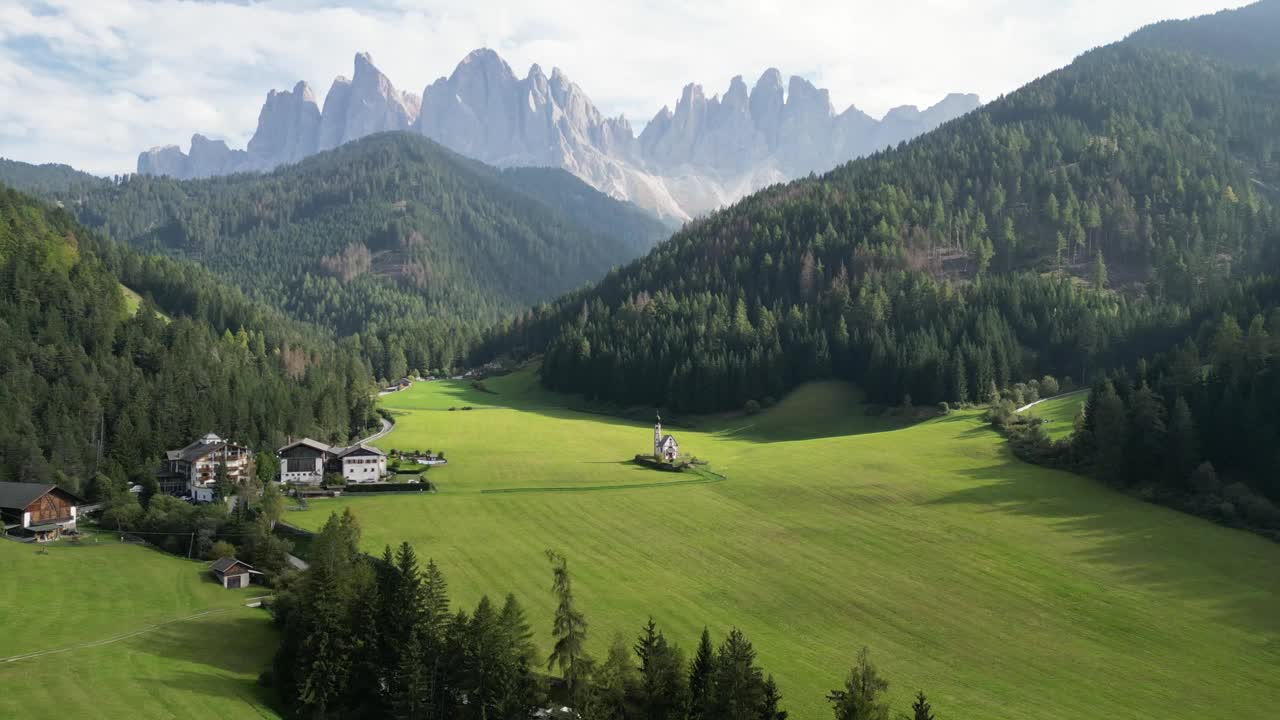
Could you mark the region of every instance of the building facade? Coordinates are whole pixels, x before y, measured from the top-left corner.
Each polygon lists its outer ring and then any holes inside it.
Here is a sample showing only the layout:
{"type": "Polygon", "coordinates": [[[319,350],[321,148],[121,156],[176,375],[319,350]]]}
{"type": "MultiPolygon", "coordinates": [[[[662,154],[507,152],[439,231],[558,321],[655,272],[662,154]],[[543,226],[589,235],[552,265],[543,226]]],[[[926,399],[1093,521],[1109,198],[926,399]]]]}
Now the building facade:
{"type": "Polygon", "coordinates": [[[346,447],[335,447],[309,439],[301,439],[281,448],[277,453],[280,459],[280,482],[288,484],[317,485],[322,483],[325,475],[331,473],[341,475],[346,483],[379,483],[387,473],[387,460],[385,452],[362,443],[346,447]]]}
{"type": "Polygon", "coordinates": [[[237,485],[248,482],[254,473],[253,454],[247,447],[222,438],[213,433],[208,433],[185,447],[168,451],[157,476],[161,491],[173,495],[189,496],[198,502],[212,502],[216,493],[216,485],[220,468],[225,467],[228,480],[237,485]]]}
{"type": "Polygon", "coordinates": [[[669,434],[663,436],[660,416],[659,414],[654,429],[654,457],[660,459],[672,462],[679,456],[679,448],[678,443],[674,437],[669,434]]]}
{"type": "Polygon", "coordinates": [[[253,567],[235,558],[223,558],[216,561],[210,566],[210,570],[214,577],[227,589],[236,589],[247,587],[250,583],[252,574],[257,572],[253,567]]]}
{"type": "Polygon", "coordinates": [[[38,542],[57,540],[65,532],[76,530],[78,510],[81,500],[70,493],[54,485],[27,483],[0,482],[0,523],[5,533],[34,539],[38,542]]]}

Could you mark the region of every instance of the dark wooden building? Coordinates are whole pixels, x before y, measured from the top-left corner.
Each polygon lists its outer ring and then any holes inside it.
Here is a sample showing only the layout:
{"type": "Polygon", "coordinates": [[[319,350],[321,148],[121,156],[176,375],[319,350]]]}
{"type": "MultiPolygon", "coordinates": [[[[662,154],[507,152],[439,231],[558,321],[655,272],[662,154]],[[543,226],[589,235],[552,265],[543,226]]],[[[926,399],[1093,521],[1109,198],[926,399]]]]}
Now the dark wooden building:
{"type": "Polygon", "coordinates": [[[83,503],[78,497],[54,485],[27,483],[0,482],[0,519],[5,533],[32,538],[39,542],[56,540],[66,531],[75,531],[78,507],[83,503]]]}

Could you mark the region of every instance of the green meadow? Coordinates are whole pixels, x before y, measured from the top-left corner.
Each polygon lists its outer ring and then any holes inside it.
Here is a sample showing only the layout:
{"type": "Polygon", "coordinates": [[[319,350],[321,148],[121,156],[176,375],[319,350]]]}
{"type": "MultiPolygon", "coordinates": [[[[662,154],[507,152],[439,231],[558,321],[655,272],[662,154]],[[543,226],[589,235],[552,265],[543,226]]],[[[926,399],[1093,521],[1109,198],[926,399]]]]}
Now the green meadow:
{"type": "Polygon", "coordinates": [[[1088,397],[1088,391],[1080,391],[1047,400],[1037,404],[1025,411],[1026,415],[1043,419],[1044,423],[1042,427],[1049,438],[1056,441],[1067,438],[1073,433],[1075,418],[1088,397]]]}
{"type": "Polygon", "coordinates": [[[275,717],[256,681],[259,673],[268,666],[275,649],[275,633],[267,611],[243,607],[248,598],[264,594],[263,589],[225,590],[208,576],[205,564],[175,557],[142,546],[121,544],[106,534],[77,546],[64,541],[43,549],[0,539],[0,708],[0,717],[57,716],[71,718],[182,718],[275,717]]]}
{"type": "Polygon", "coordinates": [[[705,624],[718,636],[737,625],[751,638],[795,719],[830,717],[824,695],[841,683],[859,648],[866,645],[892,682],[891,696],[900,710],[917,689],[925,689],[942,718],[1209,717],[1272,718],[1280,693],[1280,545],[1114,493],[1092,480],[1021,463],[973,411],[906,426],[867,416],[850,387],[835,383],[810,384],[762,415],[700,419],[690,427],[669,427],[684,452],[709,461],[712,474],[674,476],[636,467],[627,460],[651,448],[652,425],[568,410],[568,401],[540,390],[529,370],[487,382],[488,393],[461,382],[422,383],[381,400],[396,416],[397,428],[380,447],[444,450],[451,464],[428,472],[438,494],[316,501],[285,519],[318,529],[330,512],[350,507],[361,522],[368,551],[406,539],[447,573],[454,601],[471,607],[482,596],[515,592],[524,603],[547,649],[552,609],[545,549],[554,548],[568,556],[578,602],[590,622],[590,647],[599,655],[617,632],[630,639],[650,615],[689,652],[705,624]]]}

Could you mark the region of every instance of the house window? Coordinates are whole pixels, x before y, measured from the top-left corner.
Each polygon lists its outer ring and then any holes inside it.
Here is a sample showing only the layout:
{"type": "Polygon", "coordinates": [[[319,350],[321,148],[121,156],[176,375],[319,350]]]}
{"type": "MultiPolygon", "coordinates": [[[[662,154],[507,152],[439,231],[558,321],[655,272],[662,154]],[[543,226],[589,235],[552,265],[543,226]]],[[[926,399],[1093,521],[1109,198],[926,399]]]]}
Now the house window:
{"type": "Polygon", "coordinates": [[[286,458],[286,464],[287,472],[294,473],[313,472],[315,468],[314,460],[309,458],[286,458]]]}

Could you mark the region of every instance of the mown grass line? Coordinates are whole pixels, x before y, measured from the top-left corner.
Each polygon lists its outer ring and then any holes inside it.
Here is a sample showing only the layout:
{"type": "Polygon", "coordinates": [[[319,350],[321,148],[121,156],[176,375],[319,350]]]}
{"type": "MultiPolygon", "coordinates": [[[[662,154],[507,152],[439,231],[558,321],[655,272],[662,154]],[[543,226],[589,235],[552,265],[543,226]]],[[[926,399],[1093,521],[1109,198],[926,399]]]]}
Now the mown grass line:
{"type": "Polygon", "coordinates": [[[702,485],[722,482],[728,479],[724,476],[717,475],[712,477],[702,477],[688,480],[666,481],[650,483],[586,486],[537,487],[485,489],[480,491],[481,494],[543,493],[562,492],[588,492],[659,488],[690,485],[702,485]]]}

